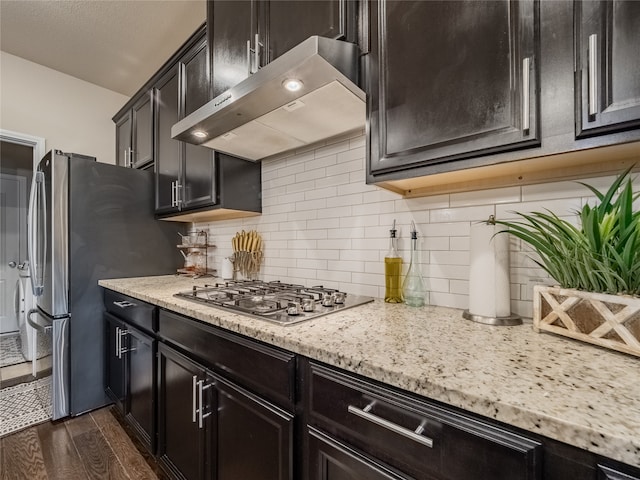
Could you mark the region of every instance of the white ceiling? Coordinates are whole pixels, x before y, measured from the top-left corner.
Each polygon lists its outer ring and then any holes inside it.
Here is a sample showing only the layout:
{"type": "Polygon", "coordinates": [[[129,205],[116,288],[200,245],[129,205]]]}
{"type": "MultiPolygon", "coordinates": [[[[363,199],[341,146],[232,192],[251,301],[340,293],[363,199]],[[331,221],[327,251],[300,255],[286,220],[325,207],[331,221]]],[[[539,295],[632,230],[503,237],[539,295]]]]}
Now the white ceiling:
{"type": "Polygon", "coordinates": [[[188,38],[206,20],[206,0],[0,0],[0,50],[131,97],[188,38]]]}

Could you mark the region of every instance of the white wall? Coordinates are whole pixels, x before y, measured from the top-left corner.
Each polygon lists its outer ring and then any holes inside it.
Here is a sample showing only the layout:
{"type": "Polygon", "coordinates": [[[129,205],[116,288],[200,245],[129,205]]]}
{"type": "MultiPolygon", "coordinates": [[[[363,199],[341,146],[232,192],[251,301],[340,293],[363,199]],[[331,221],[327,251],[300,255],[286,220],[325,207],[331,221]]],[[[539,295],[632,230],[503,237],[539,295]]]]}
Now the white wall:
{"type": "MultiPolygon", "coordinates": [[[[420,264],[429,291],[428,300],[430,304],[468,309],[469,239],[471,222],[487,220],[492,213],[499,219],[513,218],[513,211],[523,212],[547,208],[564,217],[575,217],[572,213],[592,197],[587,189],[572,181],[407,199],[374,186],[365,185],[365,137],[359,134],[313,150],[262,162],[263,213],[261,217],[199,224],[194,227],[208,229],[216,246],[211,261],[218,269],[221,259],[232,253],[230,239],[239,230],[256,228],[262,235],[265,245],[265,261],[261,271],[261,279],[293,281],[309,285],[322,284],[356,294],[384,297],[384,257],[388,249],[389,230],[395,218],[398,226],[399,244],[407,268],[409,257],[409,224],[414,219],[419,233],[420,264]]],[[[512,312],[528,317],[532,315],[532,285],[542,279],[547,275],[532,262],[517,239],[511,239],[511,284],[512,312]]],[[[613,177],[584,180],[605,191],[613,177]]]]}
{"type": "Polygon", "coordinates": [[[0,128],[12,131],[45,138],[47,151],[52,148],[95,156],[102,162],[115,163],[115,128],[111,118],[127,101],[129,97],[78,79],[7,53],[0,51],[0,128]]]}

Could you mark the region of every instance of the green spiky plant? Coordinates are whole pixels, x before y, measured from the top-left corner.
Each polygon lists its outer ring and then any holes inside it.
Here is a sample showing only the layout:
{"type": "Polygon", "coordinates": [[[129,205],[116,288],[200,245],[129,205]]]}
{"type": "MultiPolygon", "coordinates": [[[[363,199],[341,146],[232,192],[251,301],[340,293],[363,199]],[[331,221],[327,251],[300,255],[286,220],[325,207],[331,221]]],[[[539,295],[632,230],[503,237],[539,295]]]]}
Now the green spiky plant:
{"type": "Polygon", "coordinates": [[[516,213],[522,221],[495,221],[509,229],[502,232],[508,232],[530,245],[538,254],[542,261],[533,260],[563,287],[594,292],[640,296],[640,211],[633,211],[633,203],[640,198],[640,193],[634,193],[630,173],[633,166],[619,176],[604,194],[586,183],[578,182],[593,192],[598,201],[596,206],[585,205],[579,212],[581,226],[577,227],[551,212],[516,213]]]}

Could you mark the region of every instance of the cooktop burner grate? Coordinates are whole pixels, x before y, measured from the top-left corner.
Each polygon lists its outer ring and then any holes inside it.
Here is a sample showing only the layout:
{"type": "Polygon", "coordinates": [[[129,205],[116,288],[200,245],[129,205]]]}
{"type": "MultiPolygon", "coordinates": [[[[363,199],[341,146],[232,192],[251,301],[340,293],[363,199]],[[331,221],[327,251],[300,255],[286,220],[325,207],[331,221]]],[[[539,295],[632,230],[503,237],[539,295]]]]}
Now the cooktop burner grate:
{"type": "Polygon", "coordinates": [[[349,295],[341,291],[320,286],[306,287],[302,285],[279,282],[248,281],[229,281],[201,286],[194,285],[190,290],[177,293],[175,296],[197,302],[285,325],[294,324],[367,303],[373,301],[372,297],[349,295]]]}

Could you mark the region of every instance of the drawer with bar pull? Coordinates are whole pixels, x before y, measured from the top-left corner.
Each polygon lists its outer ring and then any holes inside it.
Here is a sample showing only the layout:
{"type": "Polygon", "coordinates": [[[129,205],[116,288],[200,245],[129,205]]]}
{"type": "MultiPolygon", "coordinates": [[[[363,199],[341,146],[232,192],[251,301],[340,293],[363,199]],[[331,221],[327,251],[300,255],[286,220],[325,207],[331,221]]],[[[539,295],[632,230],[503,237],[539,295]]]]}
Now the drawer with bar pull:
{"type": "Polygon", "coordinates": [[[105,307],[108,312],[129,323],[137,326],[149,332],[157,332],[157,312],[155,306],[140,300],[105,288],[104,293],[104,301],[105,307]]]}
{"type": "Polygon", "coordinates": [[[305,404],[308,411],[307,423],[354,447],[358,450],[416,479],[430,479],[465,480],[469,478],[500,480],[534,480],[540,478],[542,448],[540,444],[517,433],[400,391],[383,386],[349,373],[309,361],[305,372],[306,378],[305,404]]]}

